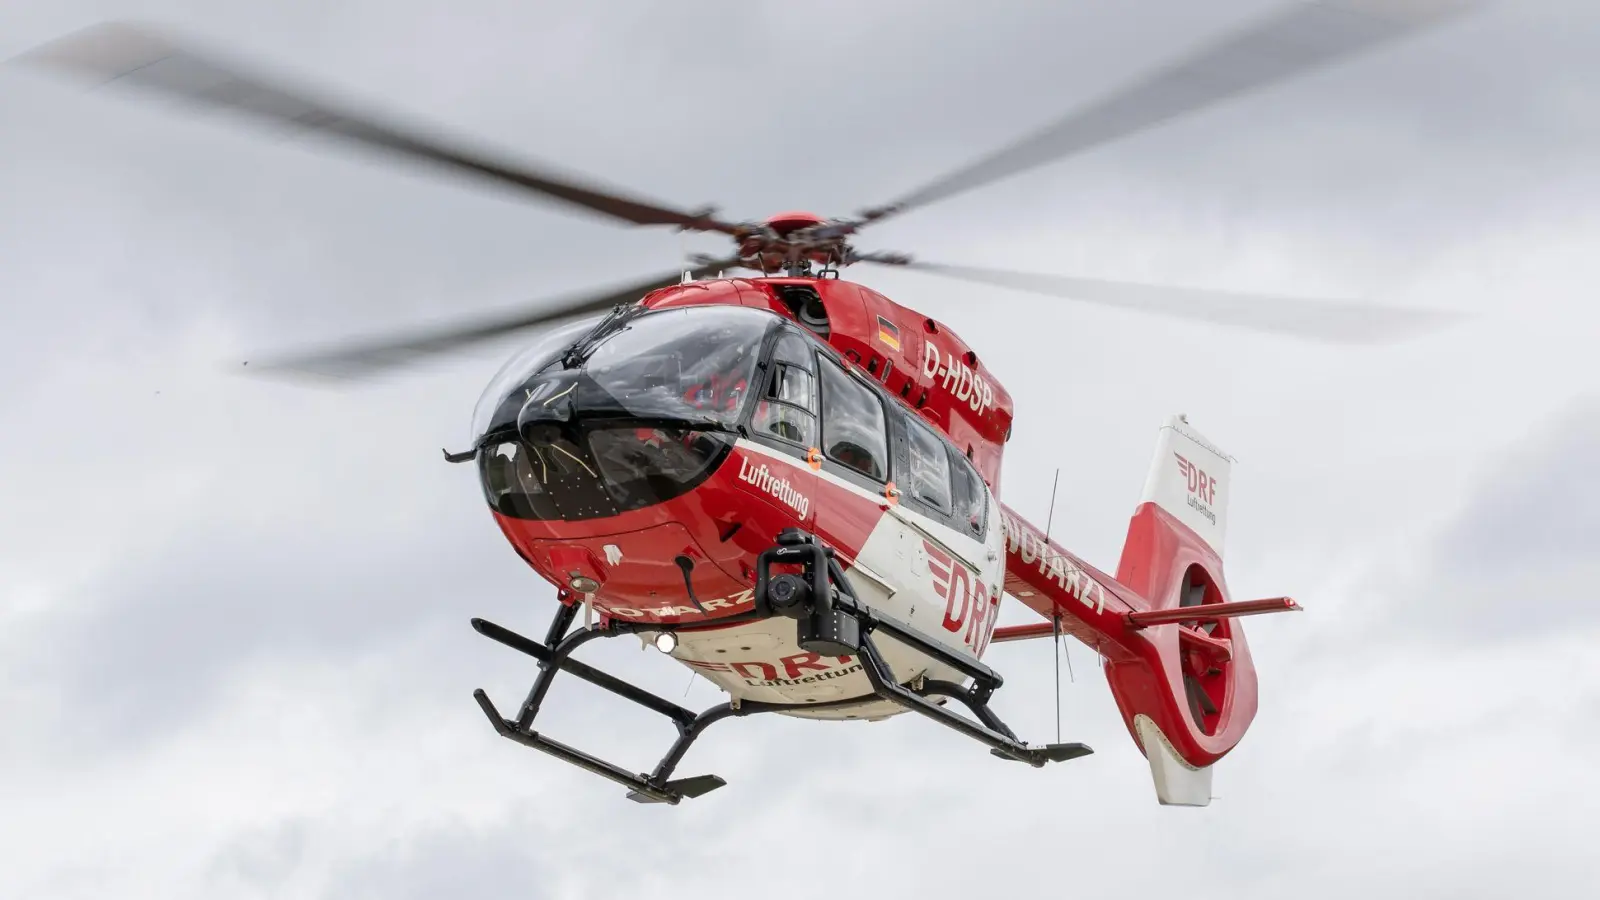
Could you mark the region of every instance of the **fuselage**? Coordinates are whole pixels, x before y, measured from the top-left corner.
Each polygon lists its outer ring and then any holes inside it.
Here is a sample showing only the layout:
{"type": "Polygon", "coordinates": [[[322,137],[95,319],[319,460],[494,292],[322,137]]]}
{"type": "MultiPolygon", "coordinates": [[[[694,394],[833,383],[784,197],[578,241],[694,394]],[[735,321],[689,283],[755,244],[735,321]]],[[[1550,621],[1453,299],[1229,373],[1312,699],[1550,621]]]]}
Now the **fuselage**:
{"type": "MultiPolygon", "coordinates": [[[[487,390],[474,424],[483,487],[499,526],[522,558],[546,579],[605,618],[678,627],[677,658],[737,698],[795,705],[794,714],[826,718],[875,718],[900,709],[876,699],[856,659],[819,656],[799,649],[793,621],[781,618],[719,626],[716,620],[752,608],[756,559],[785,528],[804,528],[834,548],[859,598],[966,654],[980,657],[992,634],[1004,578],[1004,532],[994,488],[1011,414],[1009,397],[949,331],[857,286],[836,280],[764,279],[689,284],[650,295],[639,308],[553,332],[510,362],[487,390]],[[871,702],[839,707],[838,701],[859,696],[871,702]]],[[[892,642],[884,653],[902,684],[922,676],[959,682],[958,673],[892,642]]]]}

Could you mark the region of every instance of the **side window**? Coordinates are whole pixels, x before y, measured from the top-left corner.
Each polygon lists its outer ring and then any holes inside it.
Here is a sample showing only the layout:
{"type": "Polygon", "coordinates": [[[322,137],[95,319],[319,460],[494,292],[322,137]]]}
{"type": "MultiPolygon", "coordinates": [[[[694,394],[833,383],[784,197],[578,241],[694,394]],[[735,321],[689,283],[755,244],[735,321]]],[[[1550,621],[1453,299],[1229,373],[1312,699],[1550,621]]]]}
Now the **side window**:
{"type": "Polygon", "coordinates": [[[906,419],[908,460],[907,487],[915,499],[942,513],[952,513],[950,458],[945,444],[934,431],[914,416],[907,415],[906,419]]]}
{"type": "Polygon", "coordinates": [[[784,334],[774,347],[771,377],[766,390],[758,401],[752,420],[752,430],[758,434],[787,441],[808,449],[817,445],[815,357],[805,340],[796,335],[784,334]]]}
{"type": "Polygon", "coordinates": [[[988,517],[986,504],[987,496],[983,482],[970,462],[960,454],[953,453],[955,481],[955,517],[957,526],[973,536],[981,539],[985,536],[988,517]]]}
{"type": "Polygon", "coordinates": [[[821,363],[820,378],[822,391],[823,451],[829,459],[877,481],[886,481],[888,470],[888,448],[885,410],[881,401],[872,390],[849,376],[838,364],[826,360],[821,363]]]}
{"type": "Polygon", "coordinates": [[[808,372],[815,372],[814,355],[810,343],[800,335],[786,332],[776,341],[772,355],[774,361],[798,366],[808,372]]]}

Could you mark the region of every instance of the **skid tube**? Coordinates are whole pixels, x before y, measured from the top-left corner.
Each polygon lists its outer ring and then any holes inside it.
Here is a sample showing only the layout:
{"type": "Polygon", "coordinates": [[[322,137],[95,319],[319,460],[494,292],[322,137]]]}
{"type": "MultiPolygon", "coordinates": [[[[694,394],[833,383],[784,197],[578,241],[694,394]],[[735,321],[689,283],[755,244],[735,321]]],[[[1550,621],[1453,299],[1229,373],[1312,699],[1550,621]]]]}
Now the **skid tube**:
{"type": "Polygon", "coordinates": [[[473,696],[498,734],[629,788],[628,798],[643,803],[675,804],[725,786],[725,780],[715,775],[670,778],[688,750],[708,726],[728,718],[771,712],[844,708],[884,699],[923,715],[989,746],[993,755],[1038,766],[1092,754],[1092,749],[1080,743],[1029,745],[1019,740],[987,705],[1004,680],[988,666],[958,654],[906,624],[872,610],[856,598],[832,551],[806,532],[790,528],[758,559],[758,579],[753,610],[715,620],[718,627],[782,615],[797,619],[799,643],[806,651],[829,656],[858,655],[875,694],[820,703],[784,704],[736,700],[696,712],[572,658],[573,651],[592,640],[642,632],[693,631],[696,626],[607,621],[569,633],[579,604],[564,592],[543,644],[477,617],[471,623],[479,633],[538,660],[540,672],[514,719],[504,717],[481,688],[473,696]],[[670,719],[679,735],[651,773],[637,773],[534,731],[532,725],[557,673],[566,672],[670,719]],[[897,682],[873,638],[883,633],[973,678],[972,686],[919,677],[907,685],[897,682]],[[967,719],[930,700],[929,696],[948,697],[967,707],[979,721],[967,719]],[[773,564],[800,565],[803,575],[770,575],[773,564]]]}

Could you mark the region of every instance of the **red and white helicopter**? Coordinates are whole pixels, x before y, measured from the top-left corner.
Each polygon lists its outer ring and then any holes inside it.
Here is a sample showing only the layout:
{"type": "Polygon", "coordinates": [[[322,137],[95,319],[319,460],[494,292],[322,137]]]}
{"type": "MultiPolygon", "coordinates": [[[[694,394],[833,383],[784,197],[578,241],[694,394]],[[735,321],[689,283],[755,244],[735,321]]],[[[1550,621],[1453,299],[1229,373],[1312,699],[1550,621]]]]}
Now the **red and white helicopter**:
{"type": "Polygon", "coordinates": [[[689,746],[715,721],[762,712],[840,721],[916,712],[990,747],[993,755],[1038,766],[1091,753],[1082,743],[1032,744],[1020,740],[989,707],[1002,678],[981,660],[991,643],[1066,632],[1096,650],[1132,738],[1148,759],[1160,803],[1207,805],[1213,765],[1239,743],[1257,709],[1257,676],[1237,617],[1298,608],[1289,598],[1235,603],[1228,594],[1222,562],[1232,460],[1179,415],[1166,421],[1114,577],[1057,545],[1000,501],[1001,465],[1015,410],[1001,381],[949,326],[838,275],[849,264],[899,266],[1106,304],[1316,337],[1352,340],[1386,337],[1443,317],[1357,304],[1270,298],[924,264],[896,254],[857,252],[849,242],[864,226],[1148,127],[1449,19],[1467,4],[1437,0],[1333,0],[1290,7],[1024,140],[887,205],[839,220],[794,211],[756,222],[723,221],[711,210],[681,211],[405,133],[128,26],[101,26],[36,50],[23,59],[323,133],[634,223],[726,234],[738,244],[734,255],[497,321],[278,361],[278,369],[359,374],[537,325],[548,329],[497,374],[476,408],[472,447],[446,458],[475,464],[497,525],[527,564],[559,589],[555,618],[541,641],[476,618],[477,631],[539,660],[539,678],[513,715],[504,715],[480,689],[475,696],[497,733],[625,785],[634,800],[675,804],[723,785],[718,776],[673,777],[689,746]],[[553,679],[563,671],[672,719],[679,735],[652,772],[637,773],[545,736],[532,727],[553,679]],[[729,702],[698,713],[574,659],[574,651],[593,640],[634,634],[721,687],[729,702]],[[995,628],[1003,593],[1043,615],[1039,625],[995,628]],[[760,275],[724,277],[738,267],[760,275]]]}

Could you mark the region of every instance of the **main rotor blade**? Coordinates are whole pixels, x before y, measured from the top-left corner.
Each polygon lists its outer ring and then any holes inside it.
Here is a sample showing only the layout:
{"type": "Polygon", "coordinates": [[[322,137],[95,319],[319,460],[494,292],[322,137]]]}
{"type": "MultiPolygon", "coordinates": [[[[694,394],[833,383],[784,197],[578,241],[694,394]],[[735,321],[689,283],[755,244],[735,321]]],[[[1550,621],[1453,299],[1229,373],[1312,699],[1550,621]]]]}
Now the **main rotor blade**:
{"type": "Polygon", "coordinates": [[[888,205],[863,213],[863,224],[941,200],[1092,148],[1343,60],[1396,39],[1442,23],[1483,4],[1483,0],[1320,0],[1284,9],[1209,46],[993,154],[934,181],[888,205]]]}
{"type": "Polygon", "coordinates": [[[1076,301],[1319,341],[1353,344],[1372,344],[1396,341],[1442,328],[1466,318],[1459,314],[1433,310],[1399,308],[1353,301],[1283,297],[1249,293],[1132,283],[1057,275],[1038,274],[910,261],[903,258],[864,256],[861,261],[897,266],[994,286],[1062,297],[1076,301]]]}
{"type": "Polygon", "coordinates": [[[708,214],[673,209],[597,186],[582,184],[520,164],[507,163],[454,147],[442,140],[424,138],[312,99],[306,94],[280,86],[219,59],[186,49],[156,34],[126,24],[110,23],[85,29],[17,57],[18,62],[143,89],[197,106],[238,111],[263,122],[336,135],[356,144],[473,175],[638,225],[675,225],[690,229],[735,233],[736,226],[716,220],[708,214]]]}
{"type": "MultiPolygon", "coordinates": [[[[541,306],[534,310],[487,318],[474,323],[444,327],[380,341],[344,344],[293,356],[246,363],[250,370],[338,378],[362,377],[398,367],[430,355],[457,350],[527,328],[578,318],[638,300],[650,291],[680,283],[685,270],[679,269],[628,285],[572,297],[553,305],[541,306]]],[[[736,258],[708,262],[686,271],[695,279],[741,266],[736,258]]]]}

